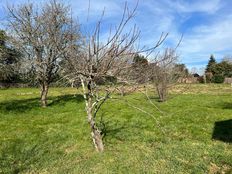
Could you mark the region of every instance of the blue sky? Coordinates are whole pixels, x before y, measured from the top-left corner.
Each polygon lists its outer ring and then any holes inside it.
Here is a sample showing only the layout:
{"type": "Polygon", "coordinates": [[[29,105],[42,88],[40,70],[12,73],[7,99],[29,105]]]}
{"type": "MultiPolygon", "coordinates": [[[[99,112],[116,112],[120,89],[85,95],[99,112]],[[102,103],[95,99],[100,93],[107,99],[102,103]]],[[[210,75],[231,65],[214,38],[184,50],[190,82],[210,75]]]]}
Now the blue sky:
{"type": "MultiPolygon", "coordinates": [[[[140,0],[136,15],[129,25],[128,30],[135,22],[141,31],[141,35],[140,44],[150,46],[155,43],[162,32],[168,32],[169,36],[163,46],[171,46],[175,45],[183,33],[184,37],[183,40],[178,50],[180,57],[180,62],[185,63],[190,70],[193,66],[199,69],[205,66],[211,54],[214,54],[218,61],[226,55],[232,55],[232,1],[228,0],[149,0],[140,0]]],[[[74,14],[73,16],[78,18],[79,22],[87,29],[92,27],[96,21],[100,18],[103,9],[105,8],[105,16],[104,16],[102,29],[103,39],[110,25],[116,25],[120,20],[125,1],[126,0],[91,0],[89,19],[87,23],[88,0],[62,0],[64,2],[71,5],[74,14]]],[[[5,20],[5,12],[3,7],[7,4],[18,4],[28,2],[28,0],[0,0],[0,19],[5,20]]],[[[128,0],[129,7],[132,8],[136,5],[136,0],[128,0]]],[[[46,0],[30,0],[30,2],[35,2],[39,3],[46,2],[46,0]]]]}

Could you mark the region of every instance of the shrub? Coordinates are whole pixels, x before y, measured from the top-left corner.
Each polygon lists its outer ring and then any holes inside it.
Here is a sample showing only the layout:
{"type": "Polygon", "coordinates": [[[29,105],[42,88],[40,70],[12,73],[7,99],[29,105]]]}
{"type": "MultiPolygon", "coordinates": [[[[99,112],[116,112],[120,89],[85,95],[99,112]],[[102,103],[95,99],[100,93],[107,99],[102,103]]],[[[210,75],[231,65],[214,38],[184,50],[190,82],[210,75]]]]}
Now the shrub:
{"type": "Polygon", "coordinates": [[[215,83],[223,83],[225,78],[222,74],[215,74],[212,79],[212,82],[215,83]]]}

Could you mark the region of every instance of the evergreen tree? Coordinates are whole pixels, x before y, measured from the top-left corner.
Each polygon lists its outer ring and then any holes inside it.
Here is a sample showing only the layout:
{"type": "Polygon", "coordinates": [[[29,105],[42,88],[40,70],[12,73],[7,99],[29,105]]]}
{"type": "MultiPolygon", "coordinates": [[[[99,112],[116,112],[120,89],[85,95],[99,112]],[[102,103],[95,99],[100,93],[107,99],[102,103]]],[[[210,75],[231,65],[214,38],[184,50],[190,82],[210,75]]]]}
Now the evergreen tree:
{"type": "Polygon", "coordinates": [[[10,81],[15,77],[17,73],[16,74],[16,69],[15,67],[18,62],[20,55],[18,51],[17,51],[13,48],[8,45],[10,44],[7,44],[7,39],[8,39],[6,34],[5,31],[1,30],[0,31],[0,81],[10,81]]]}
{"type": "Polygon", "coordinates": [[[148,60],[142,55],[137,54],[134,56],[133,63],[138,64],[146,64],[147,65],[148,64],[148,60]]]}
{"type": "Polygon", "coordinates": [[[212,75],[222,75],[224,77],[232,77],[232,65],[231,63],[226,61],[222,61],[222,62],[216,64],[214,68],[212,73],[214,74],[212,75]]]}
{"type": "Polygon", "coordinates": [[[206,68],[206,72],[213,72],[214,68],[216,64],[216,61],[213,55],[211,55],[206,68]]]}
{"type": "Polygon", "coordinates": [[[211,55],[206,68],[205,72],[206,78],[206,82],[211,83],[212,81],[213,75],[215,71],[215,67],[217,63],[213,55],[211,55]]]}

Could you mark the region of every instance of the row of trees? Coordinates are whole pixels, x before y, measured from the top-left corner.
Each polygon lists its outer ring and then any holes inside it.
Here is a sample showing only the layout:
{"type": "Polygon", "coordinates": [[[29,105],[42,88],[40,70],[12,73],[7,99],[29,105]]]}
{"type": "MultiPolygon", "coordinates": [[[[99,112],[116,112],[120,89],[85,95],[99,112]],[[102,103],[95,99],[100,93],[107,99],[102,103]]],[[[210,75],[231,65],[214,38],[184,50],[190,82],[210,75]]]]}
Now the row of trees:
{"type": "Polygon", "coordinates": [[[41,95],[41,106],[46,108],[48,91],[51,83],[59,76],[63,79],[73,82],[78,83],[82,86],[87,118],[91,131],[92,140],[95,146],[98,151],[103,151],[104,147],[101,132],[97,126],[96,121],[97,113],[106,100],[110,98],[110,94],[116,90],[118,86],[114,87],[115,81],[128,84],[151,83],[155,86],[161,101],[166,101],[168,93],[168,88],[173,84],[181,77],[187,73],[186,68],[182,65],[176,64],[178,57],[175,49],[168,48],[161,52],[154,54],[156,50],[164,41],[169,34],[162,34],[151,48],[143,47],[137,48],[140,32],[135,25],[131,30],[125,30],[129,22],[134,16],[137,6],[130,11],[126,3],[123,11],[121,20],[114,30],[109,29],[109,35],[106,41],[101,41],[101,30],[102,20],[98,21],[93,32],[86,34],[81,33],[80,25],[73,20],[70,8],[62,3],[52,0],[39,8],[30,3],[17,7],[8,7],[8,21],[7,25],[9,33],[8,44],[5,44],[6,36],[3,31],[1,35],[1,66],[2,76],[9,76],[12,72],[18,72],[15,74],[22,74],[25,79],[33,78],[40,87],[41,95]],[[99,81],[106,81],[109,80],[109,85],[104,85],[104,90],[100,90],[99,81]],[[152,58],[147,59],[149,55],[157,55],[152,58]],[[9,75],[6,74],[7,70],[10,70],[9,75]],[[20,62],[20,67],[17,63],[20,62]]]}
{"type": "Polygon", "coordinates": [[[19,61],[21,54],[12,47],[7,44],[7,40],[8,40],[6,33],[2,30],[0,30],[0,81],[8,81],[12,80],[16,77],[18,73],[19,61]]]}
{"type": "Polygon", "coordinates": [[[232,65],[231,58],[223,58],[221,62],[217,63],[213,55],[211,55],[205,71],[206,77],[206,81],[209,83],[223,83],[225,78],[228,77],[232,77],[232,65]]]}

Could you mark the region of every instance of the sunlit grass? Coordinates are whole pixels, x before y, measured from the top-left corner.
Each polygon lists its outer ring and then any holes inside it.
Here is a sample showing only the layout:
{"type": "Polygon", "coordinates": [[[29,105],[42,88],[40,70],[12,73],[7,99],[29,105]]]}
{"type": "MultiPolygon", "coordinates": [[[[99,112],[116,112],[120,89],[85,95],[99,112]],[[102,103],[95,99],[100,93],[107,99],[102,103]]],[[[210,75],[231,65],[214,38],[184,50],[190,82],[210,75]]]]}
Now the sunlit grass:
{"type": "Polygon", "coordinates": [[[0,173],[187,173],[213,173],[232,172],[232,129],[230,130],[232,115],[232,88],[228,85],[198,85],[194,85],[183,92],[173,89],[170,99],[164,103],[157,102],[156,95],[150,92],[152,100],[163,112],[162,114],[153,106],[149,103],[144,95],[137,93],[127,95],[124,100],[111,100],[106,103],[98,114],[99,122],[104,134],[105,152],[100,154],[95,151],[91,141],[89,130],[84,109],[84,102],[79,90],[68,88],[51,88],[49,95],[49,107],[45,108],[40,108],[39,99],[39,90],[26,88],[22,89],[9,89],[0,91],[0,173]],[[212,139],[215,132],[215,123],[227,120],[228,126],[219,128],[217,136],[212,139]],[[154,115],[155,119],[152,116],[130,107],[127,102],[132,105],[141,108],[145,111],[154,115]],[[228,135],[229,130],[230,137],[222,137],[228,135]]]}

